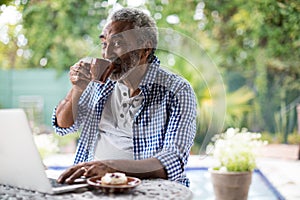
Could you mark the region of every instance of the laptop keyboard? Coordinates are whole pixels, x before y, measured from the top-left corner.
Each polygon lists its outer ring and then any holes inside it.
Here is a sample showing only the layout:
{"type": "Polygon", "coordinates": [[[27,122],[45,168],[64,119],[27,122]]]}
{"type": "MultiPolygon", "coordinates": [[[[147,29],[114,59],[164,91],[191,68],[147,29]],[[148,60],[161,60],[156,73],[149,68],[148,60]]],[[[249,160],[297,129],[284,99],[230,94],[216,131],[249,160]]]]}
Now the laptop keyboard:
{"type": "Polygon", "coordinates": [[[56,188],[64,186],[69,186],[69,184],[65,183],[61,184],[63,183],[58,183],[56,179],[50,178],[48,178],[50,182],[50,183],[52,186],[52,187],[56,188]]]}
{"type": "MultiPolygon", "coordinates": [[[[48,178],[52,187],[56,188],[64,186],[70,186],[70,184],[64,183],[58,183],[56,179],[50,178],[48,178]]],[[[73,184],[81,184],[86,183],[86,178],[79,178],[75,180],[73,184]]]]}

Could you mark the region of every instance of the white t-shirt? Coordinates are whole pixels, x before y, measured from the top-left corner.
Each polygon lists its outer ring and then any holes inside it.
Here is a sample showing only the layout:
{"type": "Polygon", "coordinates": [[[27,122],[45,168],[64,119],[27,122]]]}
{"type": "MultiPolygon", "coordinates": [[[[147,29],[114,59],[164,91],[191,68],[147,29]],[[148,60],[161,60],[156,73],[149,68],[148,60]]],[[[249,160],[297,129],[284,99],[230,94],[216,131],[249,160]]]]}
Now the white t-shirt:
{"type": "Polygon", "coordinates": [[[98,137],[98,142],[95,151],[95,160],[120,159],[133,159],[133,137],[132,128],[133,120],[135,115],[138,111],[141,105],[143,98],[140,92],[140,94],[130,98],[130,95],[128,87],[118,81],[115,86],[114,90],[111,95],[108,99],[104,107],[101,118],[99,126],[100,133],[98,137]]]}

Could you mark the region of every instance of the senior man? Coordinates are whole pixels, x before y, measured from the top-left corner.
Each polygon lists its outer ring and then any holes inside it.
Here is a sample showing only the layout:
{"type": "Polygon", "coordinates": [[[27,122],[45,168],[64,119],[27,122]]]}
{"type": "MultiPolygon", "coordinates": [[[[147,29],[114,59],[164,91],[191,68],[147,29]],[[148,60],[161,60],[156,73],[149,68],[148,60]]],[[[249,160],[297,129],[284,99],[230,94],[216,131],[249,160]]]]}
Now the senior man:
{"type": "Polygon", "coordinates": [[[68,169],[59,177],[58,182],[73,183],[75,179],[82,176],[89,177],[99,175],[101,176],[108,172],[122,172],[129,176],[144,178],[160,178],[178,182],[189,187],[189,181],[185,174],[185,170],[196,129],[196,102],[194,93],[189,83],[182,78],[161,68],[159,59],[155,56],[158,34],[156,23],[152,18],[140,10],[131,8],[123,8],[113,13],[100,36],[102,47],[102,57],[111,61],[113,66],[109,78],[102,83],[91,81],[92,74],[89,70],[90,63],[81,61],[70,67],[70,79],[73,87],[55,109],[53,116],[53,123],[56,133],[63,135],[77,131],[81,131],[75,157],[74,166],[68,169]]]}

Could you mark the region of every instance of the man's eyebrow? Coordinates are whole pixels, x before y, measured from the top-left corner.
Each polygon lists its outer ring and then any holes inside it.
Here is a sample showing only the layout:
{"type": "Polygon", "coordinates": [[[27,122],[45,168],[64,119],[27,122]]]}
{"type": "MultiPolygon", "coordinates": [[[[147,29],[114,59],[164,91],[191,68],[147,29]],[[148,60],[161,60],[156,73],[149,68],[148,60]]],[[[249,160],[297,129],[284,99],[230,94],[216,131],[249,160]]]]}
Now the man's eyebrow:
{"type": "Polygon", "coordinates": [[[111,38],[112,39],[120,39],[118,38],[123,39],[124,38],[122,34],[114,34],[116,35],[112,35],[111,38]]]}
{"type": "MultiPolygon", "coordinates": [[[[111,38],[112,39],[121,38],[122,40],[123,36],[122,34],[114,34],[116,35],[112,35],[111,38]]],[[[101,39],[106,39],[106,36],[104,34],[100,34],[99,37],[101,39]]]]}

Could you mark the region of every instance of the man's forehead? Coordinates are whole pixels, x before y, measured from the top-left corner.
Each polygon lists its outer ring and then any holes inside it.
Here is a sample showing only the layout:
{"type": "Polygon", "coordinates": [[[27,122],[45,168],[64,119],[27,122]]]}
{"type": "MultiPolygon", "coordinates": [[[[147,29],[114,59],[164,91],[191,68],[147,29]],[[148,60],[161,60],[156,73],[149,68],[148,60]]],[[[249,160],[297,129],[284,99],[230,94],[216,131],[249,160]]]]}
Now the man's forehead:
{"type": "Polygon", "coordinates": [[[102,31],[102,32],[99,37],[100,38],[106,39],[108,37],[112,37],[114,35],[119,35],[120,38],[122,34],[120,33],[131,32],[128,30],[132,30],[134,27],[134,26],[132,22],[124,21],[112,21],[106,25],[102,31]]]}

